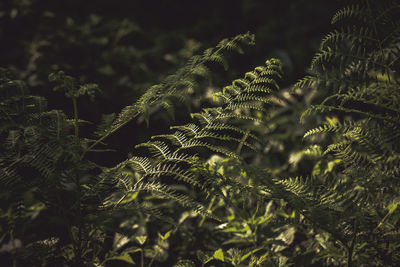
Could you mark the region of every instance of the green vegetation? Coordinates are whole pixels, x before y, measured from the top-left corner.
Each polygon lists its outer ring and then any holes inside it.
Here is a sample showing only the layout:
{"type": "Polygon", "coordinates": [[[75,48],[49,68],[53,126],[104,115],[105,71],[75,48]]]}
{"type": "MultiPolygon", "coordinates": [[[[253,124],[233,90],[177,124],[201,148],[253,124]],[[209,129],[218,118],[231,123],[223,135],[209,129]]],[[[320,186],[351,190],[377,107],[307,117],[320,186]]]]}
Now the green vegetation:
{"type": "MultiPolygon", "coordinates": [[[[334,29],[323,38],[306,75],[294,84],[285,72],[298,67],[285,57],[271,58],[236,78],[237,72],[227,64],[255,44],[255,35],[248,33],[237,35],[201,52],[202,43],[176,35],[177,40],[185,42],[185,48],[173,53],[164,34],[150,50],[147,41],[158,34],[146,32],[132,20],[91,14],[78,23],[70,17],[60,18],[51,3],[47,10],[34,1],[6,1],[0,8],[0,19],[8,23],[14,19],[22,25],[40,13],[42,20],[52,19],[59,31],[53,32],[40,23],[36,25],[34,38],[26,33],[8,55],[2,56],[6,65],[0,71],[0,263],[9,266],[400,266],[400,128],[400,5],[398,1],[360,0],[338,10],[332,19],[334,29]],[[94,56],[60,58],[60,53],[69,47],[77,47],[94,56]],[[144,42],[135,47],[130,44],[135,37],[144,42]],[[234,80],[228,86],[218,86],[225,79],[234,80]],[[91,83],[92,76],[98,78],[98,84],[91,83]]],[[[257,6],[253,1],[244,1],[248,10],[257,6]]],[[[8,34],[6,29],[1,32],[6,43],[8,34]]],[[[199,34],[209,29],[204,25],[199,34]]]]}

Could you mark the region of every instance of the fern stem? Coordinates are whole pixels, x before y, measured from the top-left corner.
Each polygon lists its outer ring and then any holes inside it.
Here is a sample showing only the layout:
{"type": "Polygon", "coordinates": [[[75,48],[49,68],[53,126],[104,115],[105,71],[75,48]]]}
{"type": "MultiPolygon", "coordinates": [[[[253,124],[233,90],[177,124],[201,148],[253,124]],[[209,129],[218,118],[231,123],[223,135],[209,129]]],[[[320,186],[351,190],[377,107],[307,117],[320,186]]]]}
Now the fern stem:
{"type": "Polygon", "coordinates": [[[400,113],[400,109],[393,108],[390,106],[385,105],[374,102],[361,97],[359,98],[358,98],[355,96],[348,95],[344,94],[335,94],[333,95],[328,97],[320,104],[323,105],[330,105],[326,103],[333,99],[338,99],[343,98],[343,104],[347,100],[346,97],[350,100],[354,100],[363,103],[375,106],[382,109],[385,109],[391,112],[396,113],[400,113]]]}
{"type": "Polygon", "coordinates": [[[83,264],[82,259],[82,232],[83,224],[82,217],[81,200],[82,194],[81,189],[81,185],[80,180],[79,173],[76,169],[76,177],[75,181],[77,189],[77,198],[78,228],[78,233],[76,245],[75,250],[75,260],[77,265],[75,266],[80,266],[83,264]]]}
{"type": "MultiPolygon", "coordinates": [[[[216,198],[216,196],[213,196],[207,208],[207,212],[210,212],[213,204],[216,198]]],[[[202,227],[203,223],[205,222],[206,216],[204,215],[202,215],[202,218],[198,226],[201,227],[202,227]]]]}
{"type": "Polygon", "coordinates": [[[126,198],[127,194],[125,194],[117,201],[119,202],[115,203],[114,208],[116,207],[126,198]]]}
{"type": "MultiPolygon", "coordinates": [[[[14,230],[11,230],[10,233],[10,238],[12,246],[11,255],[13,267],[17,267],[17,260],[15,255],[16,253],[16,249],[17,249],[15,245],[16,241],[15,243],[14,232],[14,230]]],[[[12,227],[13,229],[15,228],[13,227],[12,227]]]]}
{"type": "Polygon", "coordinates": [[[384,121],[389,121],[398,125],[400,125],[400,121],[393,119],[390,117],[386,117],[378,115],[377,115],[374,113],[369,112],[365,112],[355,109],[341,107],[337,107],[325,105],[318,105],[318,107],[325,108],[330,111],[332,110],[344,112],[361,114],[362,115],[376,119],[378,119],[384,121]]]}
{"type": "Polygon", "coordinates": [[[243,136],[236,150],[236,154],[240,155],[241,151],[243,147],[244,143],[246,140],[250,132],[251,131],[246,131],[246,132],[243,136]]]}
{"type": "MultiPolygon", "coordinates": [[[[132,188],[131,190],[128,190],[126,194],[125,194],[115,203],[114,208],[118,206],[124,199],[125,201],[125,199],[129,193],[133,192],[132,188]]],[[[146,175],[143,175],[135,184],[133,187],[134,188],[136,188],[139,183],[145,179],[146,175]]]]}
{"type": "Polygon", "coordinates": [[[78,98],[74,97],[72,99],[73,104],[74,120],[74,129],[75,137],[79,137],[79,127],[78,125],[79,121],[78,114],[77,99],[78,98]]]}
{"type": "Polygon", "coordinates": [[[353,264],[353,258],[352,260],[354,248],[356,241],[357,234],[356,233],[356,222],[353,222],[353,228],[354,234],[351,243],[349,248],[348,246],[348,252],[347,263],[347,267],[351,267],[353,264]]]}

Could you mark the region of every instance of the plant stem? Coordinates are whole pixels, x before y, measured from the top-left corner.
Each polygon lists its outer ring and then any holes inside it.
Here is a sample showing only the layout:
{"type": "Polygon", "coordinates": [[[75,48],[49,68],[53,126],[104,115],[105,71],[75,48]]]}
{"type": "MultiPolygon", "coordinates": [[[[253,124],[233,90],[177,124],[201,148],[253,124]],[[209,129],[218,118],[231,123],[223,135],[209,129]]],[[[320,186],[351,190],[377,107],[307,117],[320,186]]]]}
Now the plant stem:
{"type": "MultiPolygon", "coordinates": [[[[207,211],[210,211],[214,202],[216,198],[216,196],[213,196],[211,200],[207,209],[207,211]]],[[[206,218],[206,216],[204,215],[202,215],[202,218],[198,226],[201,227],[203,224],[206,218]]]]}
{"type": "Polygon", "coordinates": [[[157,256],[158,256],[159,252],[158,250],[157,253],[154,255],[149,264],[148,267],[151,267],[152,264],[157,256]]]}
{"type": "Polygon", "coordinates": [[[353,230],[354,232],[353,237],[351,243],[349,248],[348,246],[348,254],[347,263],[347,267],[351,267],[353,265],[352,260],[353,252],[356,241],[357,234],[356,233],[356,222],[353,222],[353,230]]]}
{"type": "Polygon", "coordinates": [[[81,189],[79,173],[80,172],[76,171],[76,181],[75,179],[77,190],[77,203],[78,229],[78,233],[76,250],[76,254],[75,254],[77,266],[81,266],[82,264],[82,232],[83,224],[82,219],[81,200],[81,189]]]}
{"type": "Polygon", "coordinates": [[[74,123],[75,137],[79,137],[79,125],[78,127],[79,120],[78,115],[77,98],[75,97],[72,98],[73,105],[74,119],[74,123]]]}
{"type": "Polygon", "coordinates": [[[17,261],[15,256],[16,250],[15,244],[15,240],[13,232],[13,230],[11,230],[10,233],[12,248],[11,254],[13,267],[17,267],[17,261]]]}
{"type": "Polygon", "coordinates": [[[250,131],[246,131],[246,132],[243,136],[239,144],[238,145],[237,150],[236,148],[236,152],[239,156],[242,149],[243,145],[246,140],[248,136],[250,131]]]}

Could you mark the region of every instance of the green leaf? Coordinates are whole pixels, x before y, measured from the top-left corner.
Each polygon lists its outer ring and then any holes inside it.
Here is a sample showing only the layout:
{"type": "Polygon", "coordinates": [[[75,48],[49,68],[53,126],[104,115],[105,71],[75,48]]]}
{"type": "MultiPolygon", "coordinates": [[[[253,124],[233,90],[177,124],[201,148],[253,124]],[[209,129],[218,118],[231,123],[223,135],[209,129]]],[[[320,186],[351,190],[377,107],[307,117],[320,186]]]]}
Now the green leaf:
{"type": "Polygon", "coordinates": [[[388,207],[388,212],[385,216],[380,222],[376,228],[380,228],[383,224],[390,216],[392,214],[395,212],[400,204],[400,201],[395,202],[395,201],[391,203],[388,207]]]}
{"type": "Polygon", "coordinates": [[[224,261],[224,255],[222,249],[219,249],[215,251],[213,257],[218,260],[223,261],[224,261]]]}
{"type": "Polygon", "coordinates": [[[294,227],[289,227],[286,231],[282,232],[277,238],[279,240],[281,240],[288,245],[289,245],[293,242],[294,238],[294,237],[296,230],[294,227]]]}
{"type": "Polygon", "coordinates": [[[161,240],[165,240],[168,239],[169,235],[170,237],[171,231],[168,231],[165,235],[161,235],[159,232],[158,235],[161,239],[161,240]]]}
{"type": "Polygon", "coordinates": [[[286,257],[280,257],[279,260],[279,267],[289,266],[287,264],[288,258],[286,257]]]}
{"type": "Polygon", "coordinates": [[[116,260],[123,261],[130,264],[135,264],[135,263],[129,254],[130,253],[125,253],[119,256],[114,256],[106,259],[105,261],[116,260]]]}
{"type": "Polygon", "coordinates": [[[257,248],[253,250],[252,250],[241,257],[241,262],[248,258],[248,257],[252,255],[256,252],[260,250],[261,250],[261,248],[257,248]]]}
{"type": "Polygon", "coordinates": [[[148,237],[144,235],[142,236],[136,236],[135,239],[140,245],[142,245],[146,242],[147,238],[148,237]]]}

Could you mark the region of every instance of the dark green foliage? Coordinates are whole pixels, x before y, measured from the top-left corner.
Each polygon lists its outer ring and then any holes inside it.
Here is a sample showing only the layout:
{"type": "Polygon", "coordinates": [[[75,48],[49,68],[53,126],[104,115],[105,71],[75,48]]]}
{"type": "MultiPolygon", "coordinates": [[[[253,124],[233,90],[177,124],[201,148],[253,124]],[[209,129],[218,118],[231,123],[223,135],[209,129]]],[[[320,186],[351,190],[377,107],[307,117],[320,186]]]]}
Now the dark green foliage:
{"type": "MultiPolygon", "coordinates": [[[[78,112],[78,101],[101,93],[98,86],[67,75],[61,71],[48,75],[54,90],[63,92],[72,106],[71,119],[62,111],[49,109],[45,98],[36,96],[29,91],[27,85],[6,69],[0,69],[0,201],[0,260],[7,266],[213,266],[399,266],[400,174],[400,79],[399,74],[400,6],[397,1],[365,1],[353,2],[337,12],[331,21],[337,27],[324,38],[311,63],[310,74],[289,88],[281,88],[283,66],[279,59],[271,59],[221,89],[210,87],[204,91],[205,78],[211,79],[213,62],[227,68],[226,52],[232,50],[242,53],[242,45],[254,43],[254,36],[247,33],[222,41],[199,56],[193,56],[185,65],[156,85],[151,86],[134,103],[123,108],[121,112],[102,116],[102,121],[90,136],[78,112]],[[200,98],[200,108],[190,114],[191,121],[171,123],[169,132],[153,134],[144,142],[136,145],[125,159],[111,167],[100,166],[91,156],[95,153],[113,154],[105,141],[132,121],[154,121],[157,114],[168,113],[170,117],[186,111],[180,105],[180,101],[191,107],[193,97],[200,98]]],[[[127,20],[114,41],[119,42],[126,32],[138,30],[127,20]]]]}
{"type": "MultiPolygon", "coordinates": [[[[322,89],[327,89],[331,92],[321,104],[313,106],[305,111],[306,116],[312,112],[320,114],[329,112],[332,117],[327,119],[325,124],[307,132],[305,138],[323,134],[332,136],[323,153],[324,157],[331,162],[335,170],[333,175],[321,175],[319,170],[316,177],[332,184],[324,189],[324,194],[333,194],[329,201],[334,210],[340,211],[340,220],[334,222],[342,228],[334,230],[335,235],[341,236],[347,251],[347,261],[356,266],[370,264],[377,266],[395,266],[399,264],[399,255],[393,248],[399,246],[389,237],[391,232],[398,230],[398,220],[395,215],[390,222],[386,220],[397,208],[399,181],[399,115],[398,105],[399,87],[398,65],[399,51],[398,46],[400,37],[398,16],[400,12],[400,5],[395,1],[387,1],[383,3],[376,1],[367,1],[342,9],[332,18],[332,23],[341,24],[341,30],[330,33],[323,39],[320,50],[314,58],[311,67],[316,75],[299,82],[298,85],[310,85],[322,89]],[[347,200],[343,204],[339,199],[347,200]],[[379,243],[386,239],[385,244],[379,243]],[[374,261],[369,257],[373,255],[374,261]]],[[[323,141],[320,137],[314,140],[323,141]]]]}

